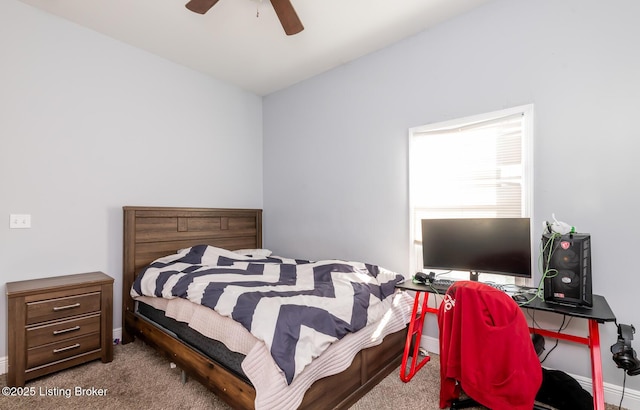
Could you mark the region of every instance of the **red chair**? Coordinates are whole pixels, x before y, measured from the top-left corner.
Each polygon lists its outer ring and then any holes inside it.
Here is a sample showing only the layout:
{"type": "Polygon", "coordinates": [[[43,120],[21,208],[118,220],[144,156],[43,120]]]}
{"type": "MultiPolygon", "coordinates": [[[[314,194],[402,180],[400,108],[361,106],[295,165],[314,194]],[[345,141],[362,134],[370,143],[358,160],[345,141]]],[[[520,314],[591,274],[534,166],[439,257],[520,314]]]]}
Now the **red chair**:
{"type": "Polygon", "coordinates": [[[508,295],[502,291],[478,282],[459,281],[449,288],[439,309],[438,317],[440,352],[440,407],[462,408],[467,406],[480,404],[493,410],[530,410],[537,407],[534,402],[542,381],[542,368],[531,339],[526,318],[516,302],[508,295]],[[461,390],[472,400],[459,401],[461,390]]]}

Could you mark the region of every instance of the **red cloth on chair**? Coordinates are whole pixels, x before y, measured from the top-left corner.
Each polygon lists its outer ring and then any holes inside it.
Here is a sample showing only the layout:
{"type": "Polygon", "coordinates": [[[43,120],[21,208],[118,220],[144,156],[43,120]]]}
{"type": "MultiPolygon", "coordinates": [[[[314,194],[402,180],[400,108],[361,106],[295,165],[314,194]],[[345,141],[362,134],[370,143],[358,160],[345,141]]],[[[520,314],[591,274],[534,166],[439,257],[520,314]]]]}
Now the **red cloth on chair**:
{"type": "Polygon", "coordinates": [[[460,281],[449,288],[439,309],[438,319],[439,331],[441,388],[440,389],[440,408],[449,407],[453,400],[459,398],[460,388],[470,397],[479,403],[493,410],[531,410],[542,381],[542,369],[530,337],[527,321],[516,302],[504,292],[479,282],[460,281]]]}

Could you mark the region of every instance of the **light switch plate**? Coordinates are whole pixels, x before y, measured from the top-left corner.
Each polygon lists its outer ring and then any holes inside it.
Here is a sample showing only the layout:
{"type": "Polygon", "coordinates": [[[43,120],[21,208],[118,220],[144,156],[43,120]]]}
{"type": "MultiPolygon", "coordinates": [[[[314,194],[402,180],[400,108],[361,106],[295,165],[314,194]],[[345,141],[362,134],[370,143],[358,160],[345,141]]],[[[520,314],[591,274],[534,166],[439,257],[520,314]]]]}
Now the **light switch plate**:
{"type": "Polygon", "coordinates": [[[22,229],[31,228],[31,214],[10,214],[10,229],[22,229]]]}

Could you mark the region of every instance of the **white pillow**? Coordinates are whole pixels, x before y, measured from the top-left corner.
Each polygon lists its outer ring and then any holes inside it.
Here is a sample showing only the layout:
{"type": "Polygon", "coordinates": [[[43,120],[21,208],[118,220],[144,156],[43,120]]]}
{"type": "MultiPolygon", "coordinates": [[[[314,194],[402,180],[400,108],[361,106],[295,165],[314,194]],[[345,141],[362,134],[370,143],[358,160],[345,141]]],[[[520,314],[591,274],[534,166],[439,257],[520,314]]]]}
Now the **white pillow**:
{"type": "Polygon", "coordinates": [[[239,250],[235,250],[234,252],[242,255],[256,257],[267,257],[271,255],[273,251],[266,249],[241,249],[239,250]]]}

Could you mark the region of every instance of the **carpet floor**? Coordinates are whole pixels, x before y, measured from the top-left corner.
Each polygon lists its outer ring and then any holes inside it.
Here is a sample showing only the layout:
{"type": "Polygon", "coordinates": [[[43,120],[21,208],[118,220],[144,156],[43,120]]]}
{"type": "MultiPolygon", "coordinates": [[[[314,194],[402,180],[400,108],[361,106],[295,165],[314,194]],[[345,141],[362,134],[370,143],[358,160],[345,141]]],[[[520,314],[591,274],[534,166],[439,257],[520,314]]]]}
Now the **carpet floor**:
{"type": "MultiPolygon", "coordinates": [[[[171,367],[169,362],[148,346],[137,341],[126,345],[115,346],[113,362],[106,364],[96,361],[28,382],[26,386],[35,395],[28,397],[20,397],[0,395],[0,409],[33,410],[66,409],[72,410],[101,409],[125,410],[134,409],[166,409],[229,410],[228,406],[195,380],[190,380],[185,384],[181,384],[181,371],[171,367]]],[[[389,409],[399,410],[438,409],[439,379],[439,367],[438,358],[435,354],[429,363],[419,371],[410,383],[403,383],[399,378],[399,368],[389,375],[370,392],[357,402],[351,409],[356,410],[389,409]]],[[[0,386],[6,387],[6,375],[0,375],[0,386]]],[[[607,410],[616,410],[617,406],[607,405],[607,410]]]]}

